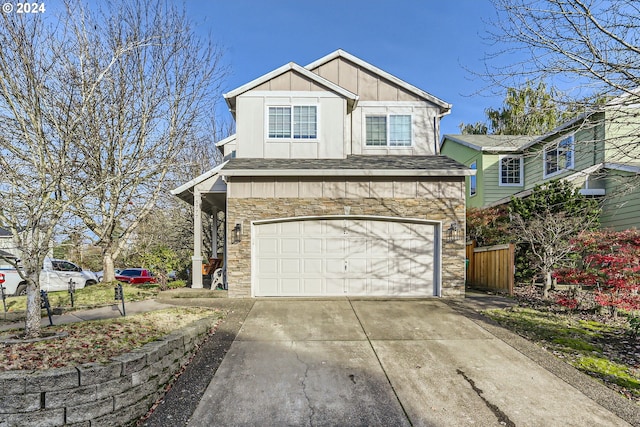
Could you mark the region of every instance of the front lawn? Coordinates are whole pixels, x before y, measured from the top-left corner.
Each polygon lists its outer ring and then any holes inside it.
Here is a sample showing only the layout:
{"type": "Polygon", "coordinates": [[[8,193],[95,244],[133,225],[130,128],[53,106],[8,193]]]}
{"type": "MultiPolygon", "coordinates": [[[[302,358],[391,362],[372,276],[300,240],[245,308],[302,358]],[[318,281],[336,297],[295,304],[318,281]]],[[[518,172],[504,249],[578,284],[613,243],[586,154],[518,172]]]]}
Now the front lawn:
{"type": "Polygon", "coordinates": [[[484,313],[503,326],[538,344],[583,372],[600,380],[606,385],[640,404],[640,340],[634,335],[627,319],[623,316],[615,320],[594,311],[571,311],[540,300],[536,304],[531,292],[521,292],[519,296],[520,306],[508,309],[488,310],[484,313]]]}
{"type": "MultiPolygon", "coordinates": [[[[74,307],[84,309],[98,307],[115,303],[114,296],[114,288],[118,282],[111,283],[102,283],[90,286],[77,290],[74,295],[74,307]]],[[[123,289],[125,302],[139,301],[154,298],[159,294],[159,284],[130,285],[123,282],[123,289]]],[[[71,308],[70,294],[66,291],[48,292],[48,297],[52,308],[61,307],[66,310],[71,308]]],[[[10,297],[6,299],[7,309],[8,313],[17,312],[24,312],[26,309],[26,296],[19,297],[10,297]]],[[[185,287],[184,281],[169,282],[172,287],[185,287]]]]}
{"type": "MultiPolygon", "coordinates": [[[[89,362],[106,363],[110,358],[130,351],[204,317],[215,316],[219,323],[226,315],[225,311],[203,308],[173,308],[164,310],[111,319],[73,323],[44,328],[42,332],[67,333],[63,338],[30,343],[18,343],[5,345],[0,352],[0,370],[24,370],[45,369],[68,366],[73,366],[89,362]]],[[[2,335],[12,335],[11,330],[2,335]]],[[[211,326],[216,325],[215,320],[211,326]]]]}

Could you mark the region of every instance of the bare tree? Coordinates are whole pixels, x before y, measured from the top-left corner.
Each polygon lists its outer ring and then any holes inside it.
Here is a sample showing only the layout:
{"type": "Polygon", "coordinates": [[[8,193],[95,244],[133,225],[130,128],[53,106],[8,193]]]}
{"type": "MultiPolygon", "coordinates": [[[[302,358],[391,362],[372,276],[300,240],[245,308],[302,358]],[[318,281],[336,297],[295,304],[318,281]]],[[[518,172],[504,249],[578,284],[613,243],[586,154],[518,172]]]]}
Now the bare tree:
{"type": "MultiPolygon", "coordinates": [[[[489,39],[494,42],[494,50],[487,56],[485,76],[498,88],[519,87],[523,81],[549,81],[561,90],[553,93],[555,105],[566,105],[565,109],[587,116],[596,112],[605,113],[610,127],[606,137],[608,161],[632,164],[638,162],[637,141],[640,136],[640,120],[638,107],[640,103],[640,4],[635,0],[493,0],[497,13],[490,26],[489,39]]],[[[587,119],[583,126],[594,126],[587,119]]],[[[585,143],[595,145],[597,139],[585,143]]]]}
{"type": "Polygon", "coordinates": [[[213,43],[196,37],[184,12],[167,2],[127,1],[109,1],[94,13],[70,3],[67,10],[68,32],[74,43],[75,61],[69,61],[70,82],[84,98],[91,97],[95,102],[79,111],[83,125],[78,135],[82,165],[81,173],[63,180],[65,192],[72,193],[79,187],[95,187],[99,183],[99,191],[86,194],[71,209],[97,238],[97,243],[103,250],[104,281],[114,280],[114,262],[136,228],[155,208],[159,197],[166,188],[166,181],[171,168],[183,168],[177,156],[190,141],[197,138],[213,107],[224,71],[220,63],[222,53],[213,43]]]}
{"type": "MultiPolygon", "coordinates": [[[[40,335],[40,274],[44,260],[50,250],[54,231],[77,198],[91,188],[83,186],[72,193],[65,193],[63,183],[67,176],[80,174],[78,167],[82,159],[76,143],[82,123],[75,113],[78,106],[86,106],[92,101],[80,99],[75,88],[68,85],[68,71],[66,59],[58,40],[50,34],[65,28],[63,24],[56,29],[47,25],[40,17],[2,13],[0,29],[0,170],[0,221],[2,226],[11,230],[15,244],[21,253],[22,268],[18,270],[27,283],[27,313],[24,332],[28,338],[40,335]]],[[[17,267],[17,262],[12,259],[4,259],[17,267]]]]}

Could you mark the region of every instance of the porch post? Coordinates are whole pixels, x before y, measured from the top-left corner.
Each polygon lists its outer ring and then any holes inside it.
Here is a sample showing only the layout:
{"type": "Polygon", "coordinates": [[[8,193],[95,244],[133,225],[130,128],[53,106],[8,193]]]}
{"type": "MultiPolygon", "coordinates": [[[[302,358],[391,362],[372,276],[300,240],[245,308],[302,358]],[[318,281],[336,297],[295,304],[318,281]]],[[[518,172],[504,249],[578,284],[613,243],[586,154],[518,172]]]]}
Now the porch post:
{"type": "Polygon", "coordinates": [[[202,271],[202,209],[201,211],[202,206],[201,193],[198,189],[194,188],[194,250],[192,258],[192,288],[203,288],[202,271]]]}
{"type": "Polygon", "coordinates": [[[214,212],[213,217],[211,233],[212,249],[213,256],[214,258],[218,258],[218,245],[217,241],[218,219],[218,212],[217,208],[214,208],[214,212]]]}

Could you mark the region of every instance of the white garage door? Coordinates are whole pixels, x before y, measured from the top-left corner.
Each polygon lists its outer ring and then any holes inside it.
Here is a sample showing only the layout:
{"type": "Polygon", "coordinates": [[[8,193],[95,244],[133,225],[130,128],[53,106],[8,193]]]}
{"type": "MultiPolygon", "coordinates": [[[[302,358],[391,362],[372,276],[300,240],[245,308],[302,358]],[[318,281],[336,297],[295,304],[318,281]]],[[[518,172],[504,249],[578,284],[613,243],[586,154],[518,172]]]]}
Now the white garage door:
{"type": "Polygon", "coordinates": [[[433,296],[437,291],[434,278],[435,226],[431,224],[367,219],[316,219],[259,224],[254,227],[253,268],[254,296],[336,296],[353,295],[382,296],[433,296]]]}

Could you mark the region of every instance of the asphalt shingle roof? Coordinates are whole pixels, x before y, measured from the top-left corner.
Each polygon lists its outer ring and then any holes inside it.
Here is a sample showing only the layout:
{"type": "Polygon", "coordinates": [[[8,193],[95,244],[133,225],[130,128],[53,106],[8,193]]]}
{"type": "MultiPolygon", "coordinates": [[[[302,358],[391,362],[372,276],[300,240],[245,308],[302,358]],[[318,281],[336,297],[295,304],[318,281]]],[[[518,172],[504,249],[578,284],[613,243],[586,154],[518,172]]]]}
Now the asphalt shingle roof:
{"type": "Polygon", "coordinates": [[[343,159],[273,159],[251,158],[234,158],[230,160],[223,170],[303,170],[307,169],[322,170],[452,170],[467,170],[468,167],[448,157],[439,155],[425,156],[383,156],[353,155],[343,159]]]}
{"type": "Polygon", "coordinates": [[[476,147],[487,149],[510,150],[516,151],[524,147],[524,146],[539,137],[536,136],[518,135],[478,135],[470,134],[450,135],[448,134],[443,136],[443,141],[447,139],[467,145],[472,145],[476,147]]]}

